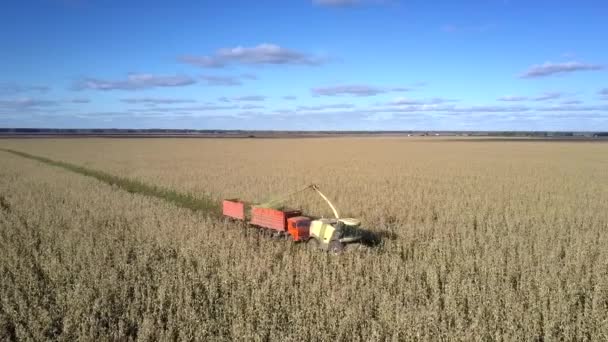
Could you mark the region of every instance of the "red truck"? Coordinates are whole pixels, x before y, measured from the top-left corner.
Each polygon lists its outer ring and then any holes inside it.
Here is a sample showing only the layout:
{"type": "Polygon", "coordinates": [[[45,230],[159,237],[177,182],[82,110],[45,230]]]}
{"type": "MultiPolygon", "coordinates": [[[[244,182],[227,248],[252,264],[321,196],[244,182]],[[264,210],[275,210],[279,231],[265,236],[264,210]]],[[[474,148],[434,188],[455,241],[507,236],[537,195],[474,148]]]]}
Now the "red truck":
{"type": "MultiPolygon", "coordinates": [[[[282,236],[287,235],[292,237],[294,241],[307,241],[309,237],[310,225],[311,219],[302,215],[300,210],[287,209],[281,210],[255,206],[251,206],[251,217],[248,223],[253,225],[271,230],[275,235],[282,236]]],[[[237,199],[227,199],[223,201],[223,215],[238,220],[245,221],[245,209],[246,203],[237,199]]]]}

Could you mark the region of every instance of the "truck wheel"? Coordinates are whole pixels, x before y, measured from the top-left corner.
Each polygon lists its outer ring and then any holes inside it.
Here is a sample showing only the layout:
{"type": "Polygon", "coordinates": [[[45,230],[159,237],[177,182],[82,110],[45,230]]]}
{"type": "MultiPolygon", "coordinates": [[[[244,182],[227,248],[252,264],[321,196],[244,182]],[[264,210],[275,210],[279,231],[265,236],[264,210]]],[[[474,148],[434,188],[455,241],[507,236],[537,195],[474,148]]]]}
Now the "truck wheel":
{"type": "Polygon", "coordinates": [[[276,240],[285,240],[286,238],[285,234],[283,232],[275,231],[273,232],[272,233],[272,238],[276,240]]]}

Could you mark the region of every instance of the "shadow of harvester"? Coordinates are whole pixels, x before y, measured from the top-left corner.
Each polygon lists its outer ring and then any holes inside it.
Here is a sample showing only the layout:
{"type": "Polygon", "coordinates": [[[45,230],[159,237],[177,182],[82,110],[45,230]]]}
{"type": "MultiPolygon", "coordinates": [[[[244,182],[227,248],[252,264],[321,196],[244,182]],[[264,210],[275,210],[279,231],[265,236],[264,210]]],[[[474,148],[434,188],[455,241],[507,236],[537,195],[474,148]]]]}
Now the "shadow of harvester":
{"type": "Polygon", "coordinates": [[[398,238],[398,235],[388,230],[382,230],[374,231],[359,227],[354,229],[352,233],[356,235],[361,237],[359,243],[367,247],[377,247],[382,245],[387,241],[392,241],[398,238]]]}

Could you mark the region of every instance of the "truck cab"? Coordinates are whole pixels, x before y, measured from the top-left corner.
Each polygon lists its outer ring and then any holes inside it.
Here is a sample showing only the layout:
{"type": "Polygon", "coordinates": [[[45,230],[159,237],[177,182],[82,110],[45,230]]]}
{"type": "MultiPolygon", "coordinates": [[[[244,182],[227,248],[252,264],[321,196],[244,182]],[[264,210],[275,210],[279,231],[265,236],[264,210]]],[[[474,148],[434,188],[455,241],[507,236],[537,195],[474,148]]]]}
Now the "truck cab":
{"type": "Polygon", "coordinates": [[[301,216],[294,216],[296,217],[291,217],[287,219],[287,229],[289,234],[293,239],[295,241],[308,241],[310,234],[310,230],[311,220],[309,217],[301,216]]]}

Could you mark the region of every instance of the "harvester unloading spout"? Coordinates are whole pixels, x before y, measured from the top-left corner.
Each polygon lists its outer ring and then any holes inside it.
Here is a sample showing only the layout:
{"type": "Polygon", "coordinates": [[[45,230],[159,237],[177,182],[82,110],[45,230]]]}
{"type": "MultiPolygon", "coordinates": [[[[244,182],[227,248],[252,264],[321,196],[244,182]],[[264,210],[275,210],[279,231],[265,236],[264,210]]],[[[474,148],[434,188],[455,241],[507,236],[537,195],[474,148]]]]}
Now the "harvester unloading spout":
{"type": "Polygon", "coordinates": [[[312,184],[308,186],[315,191],[325,200],[332,210],[336,219],[337,220],[342,223],[348,226],[358,226],[360,225],[360,221],[356,219],[352,218],[340,218],[340,217],[336,208],[335,207],[327,197],[320,191],[318,186],[316,184],[312,184]]]}
{"type": "Polygon", "coordinates": [[[337,210],[328,198],[320,191],[318,186],[316,184],[312,184],[308,186],[315,191],[325,200],[332,210],[336,219],[339,220],[340,218],[337,210]]]}

